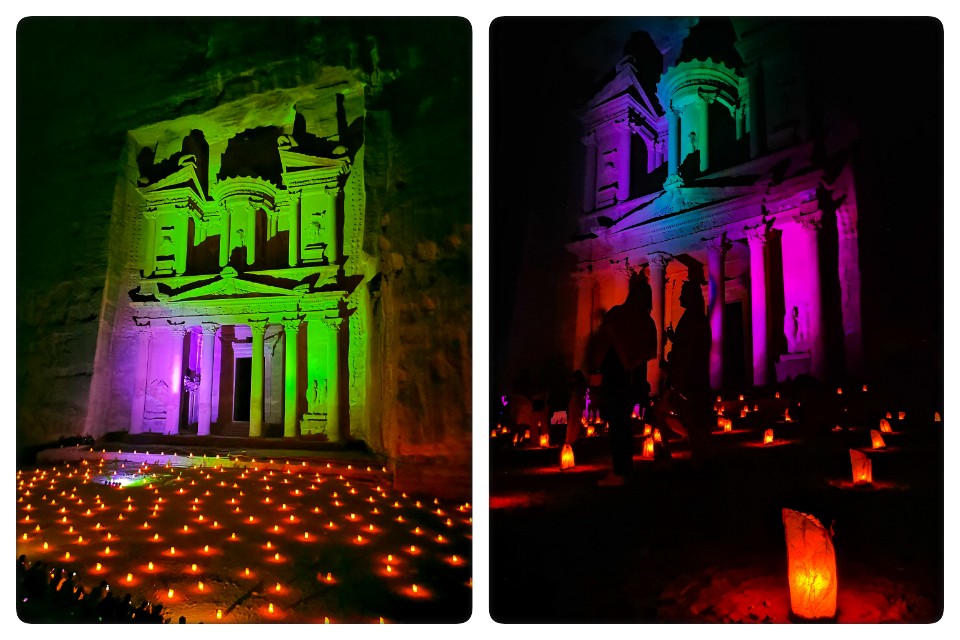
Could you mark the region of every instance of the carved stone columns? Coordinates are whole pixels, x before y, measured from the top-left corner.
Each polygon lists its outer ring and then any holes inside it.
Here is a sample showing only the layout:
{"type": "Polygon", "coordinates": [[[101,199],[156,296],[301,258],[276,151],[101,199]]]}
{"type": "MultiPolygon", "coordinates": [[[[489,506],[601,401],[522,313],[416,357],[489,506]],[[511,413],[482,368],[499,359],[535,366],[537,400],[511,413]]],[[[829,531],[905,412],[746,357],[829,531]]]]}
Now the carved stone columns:
{"type": "Polygon", "coordinates": [[[340,363],[339,332],[343,319],[339,317],[323,319],[325,338],[326,361],[328,366],[326,401],[327,420],[326,435],[331,442],[336,442],[342,439],[339,420],[339,371],[340,363]]]}
{"type": "Polygon", "coordinates": [[[288,257],[288,263],[290,267],[294,267],[298,265],[299,261],[299,251],[300,241],[299,237],[302,202],[302,192],[296,192],[290,205],[289,214],[288,257]]]}
{"type": "Polygon", "coordinates": [[[724,269],[725,255],[731,245],[724,234],[707,241],[709,290],[708,315],[712,334],[710,356],[710,384],[713,389],[721,389],[723,384],[723,354],[725,291],[725,276],[724,269]]]}
{"type": "Polygon", "coordinates": [[[147,377],[152,330],[148,324],[143,326],[137,326],[136,355],[134,370],[134,389],[131,410],[131,419],[129,433],[141,433],[143,426],[143,417],[146,398],[147,377]]]}
{"type": "Polygon", "coordinates": [[[166,409],[165,434],[170,435],[176,435],[179,431],[180,408],[183,377],[183,344],[186,328],[182,325],[170,326],[170,380],[169,391],[166,409]]]}
{"type": "Polygon", "coordinates": [[[821,213],[818,211],[809,215],[797,216],[798,230],[803,254],[807,256],[806,262],[809,266],[807,284],[809,344],[811,359],[811,374],[821,381],[826,381],[826,360],[822,314],[822,298],[821,275],[819,265],[819,234],[821,227],[821,213]]]}
{"type": "Polygon", "coordinates": [[[751,315],[752,325],[753,367],[753,385],[762,386],[769,382],[770,363],[768,316],[767,274],[765,263],[765,250],[767,243],[767,232],[765,224],[748,231],[746,235],[750,252],[751,315]]]}
{"type": "Polygon", "coordinates": [[[148,211],[144,213],[142,246],[143,248],[143,274],[145,278],[152,276],[155,269],[156,249],[156,227],[158,215],[157,211],[148,211]]]}
{"type": "Polygon", "coordinates": [[[216,333],[219,327],[216,323],[204,322],[202,326],[202,335],[200,365],[200,373],[198,413],[198,436],[210,435],[212,409],[212,392],[214,385],[214,354],[216,333]]]}
{"type": "Polygon", "coordinates": [[[706,173],[709,167],[709,103],[713,101],[701,96],[697,103],[699,111],[698,138],[700,155],[699,160],[699,168],[701,173],[706,173]]]}
{"type": "Polygon", "coordinates": [[[267,324],[265,320],[252,320],[247,322],[252,332],[250,411],[249,437],[258,437],[262,436],[263,410],[264,364],[264,336],[267,324]]]}
{"type": "MultiPolygon", "coordinates": [[[[301,319],[282,320],[284,329],[285,351],[284,400],[284,437],[295,437],[297,433],[297,424],[298,420],[297,411],[297,376],[298,366],[297,359],[298,335],[301,319]]],[[[261,360],[262,358],[262,341],[261,343],[261,360]]]]}
{"type": "Polygon", "coordinates": [[[660,396],[661,375],[660,360],[663,356],[663,350],[664,342],[663,337],[665,302],[666,266],[670,259],[668,253],[656,252],[648,255],[650,275],[651,296],[651,315],[656,326],[657,348],[656,359],[647,362],[647,379],[651,389],[651,395],[660,396]]]}
{"type": "Polygon", "coordinates": [[[668,176],[677,174],[679,165],[680,145],[680,121],[679,116],[670,106],[666,109],[669,129],[668,132],[668,176]]]}

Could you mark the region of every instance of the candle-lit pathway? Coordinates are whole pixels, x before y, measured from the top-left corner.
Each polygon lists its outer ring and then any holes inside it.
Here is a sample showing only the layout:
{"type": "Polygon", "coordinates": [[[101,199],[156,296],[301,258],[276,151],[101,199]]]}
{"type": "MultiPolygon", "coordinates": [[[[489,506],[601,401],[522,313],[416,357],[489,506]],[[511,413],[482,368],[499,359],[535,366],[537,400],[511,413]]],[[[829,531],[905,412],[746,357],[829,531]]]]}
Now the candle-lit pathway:
{"type": "Polygon", "coordinates": [[[208,623],[295,622],[299,623],[464,621],[471,613],[472,505],[393,491],[385,469],[337,462],[196,458],[193,466],[178,467],[153,455],[153,464],[113,461],[94,455],[86,459],[17,471],[17,554],[58,567],[72,567],[88,590],[105,580],[116,594],[132,593],[134,606],[143,600],[162,603],[169,618],[208,623]]]}

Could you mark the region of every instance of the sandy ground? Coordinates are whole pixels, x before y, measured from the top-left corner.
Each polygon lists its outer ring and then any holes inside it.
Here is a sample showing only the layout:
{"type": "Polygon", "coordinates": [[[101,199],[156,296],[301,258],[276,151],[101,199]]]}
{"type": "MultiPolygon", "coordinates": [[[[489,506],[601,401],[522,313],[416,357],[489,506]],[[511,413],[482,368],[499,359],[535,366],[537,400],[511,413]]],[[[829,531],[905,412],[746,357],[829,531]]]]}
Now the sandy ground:
{"type": "Polygon", "coordinates": [[[833,431],[820,415],[786,424],[756,413],[735,422],[733,433],[713,434],[696,450],[675,442],[659,460],[640,459],[642,438],[635,437],[634,469],[627,486],[598,488],[597,481],[609,471],[609,445],[604,435],[575,443],[576,468],[559,471],[560,447],[512,448],[507,438],[491,438],[491,615],[501,622],[795,622],[790,613],[782,508],[808,512],[833,528],[839,578],[837,622],[931,622],[940,618],[943,606],[943,423],[934,423],[931,409],[928,418],[901,420],[885,451],[871,451],[869,429],[875,427],[873,418],[844,411],[843,430],[833,431]],[[863,450],[873,459],[874,486],[852,485],[849,449],[863,450]],[[764,428],[775,426],[776,446],[761,446],[764,428]]]}
{"type": "Polygon", "coordinates": [[[313,459],[306,467],[299,462],[272,469],[251,464],[246,469],[217,466],[183,468],[91,460],[17,470],[17,555],[25,554],[28,564],[40,558],[51,565],[73,567],[88,590],[106,579],[115,594],[132,593],[134,606],[144,600],[163,603],[170,621],[185,615],[188,622],[225,623],[294,622],[461,622],[471,615],[472,505],[394,492],[384,471],[313,459]]]}

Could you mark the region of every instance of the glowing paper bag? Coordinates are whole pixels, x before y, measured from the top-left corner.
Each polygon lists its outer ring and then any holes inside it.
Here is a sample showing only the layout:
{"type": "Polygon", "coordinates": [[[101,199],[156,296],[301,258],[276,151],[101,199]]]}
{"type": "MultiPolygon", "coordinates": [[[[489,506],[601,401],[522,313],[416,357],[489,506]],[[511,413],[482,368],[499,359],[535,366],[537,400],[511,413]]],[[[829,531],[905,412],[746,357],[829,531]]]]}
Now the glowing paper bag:
{"type": "Polygon", "coordinates": [[[855,484],[868,483],[872,483],[872,461],[864,454],[851,448],[850,453],[853,481],[855,484]]]}
{"type": "Polygon", "coordinates": [[[563,470],[575,467],[574,466],[574,456],[572,448],[570,444],[564,444],[561,453],[561,469],[563,470]]]}
{"type": "Polygon", "coordinates": [[[830,532],[813,516],[785,508],[782,512],[788,556],[788,573],[791,607],[794,614],[803,619],[816,619],[833,618],[836,614],[837,580],[835,554],[830,532]]]}

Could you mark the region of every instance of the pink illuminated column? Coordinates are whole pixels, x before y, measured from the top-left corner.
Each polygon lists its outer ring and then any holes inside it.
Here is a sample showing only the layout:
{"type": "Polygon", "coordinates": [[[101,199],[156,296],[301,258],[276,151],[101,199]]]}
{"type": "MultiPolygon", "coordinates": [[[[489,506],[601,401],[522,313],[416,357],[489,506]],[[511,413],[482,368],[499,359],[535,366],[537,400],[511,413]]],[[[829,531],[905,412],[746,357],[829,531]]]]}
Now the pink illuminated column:
{"type": "Polygon", "coordinates": [[[663,337],[665,302],[666,266],[670,259],[668,253],[656,252],[648,255],[652,300],[651,315],[656,326],[657,346],[657,357],[647,363],[647,379],[650,386],[652,395],[660,396],[661,372],[659,362],[663,355],[663,337]]]}
{"type": "Polygon", "coordinates": [[[297,423],[298,419],[297,412],[297,363],[298,333],[301,320],[296,318],[291,320],[283,320],[285,347],[284,407],[284,437],[295,437],[297,433],[297,423]]]}
{"type": "Polygon", "coordinates": [[[765,264],[765,249],[767,242],[767,233],[765,224],[747,231],[746,235],[748,242],[750,253],[751,313],[752,324],[753,366],[753,383],[757,386],[764,386],[769,380],[769,364],[768,337],[769,333],[767,323],[768,311],[767,280],[765,264]]]}
{"type": "Polygon", "coordinates": [[[129,433],[141,433],[146,394],[147,378],[151,337],[151,328],[148,324],[143,326],[137,326],[137,350],[134,371],[134,390],[131,411],[131,420],[129,433]]]}
{"type": "Polygon", "coordinates": [[[170,364],[170,382],[168,399],[166,408],[165,435],[176,435],[179,431],[179,425],[181,398],[181,392],[183,376],[182,371],[184,339],[187,328],[183,325],[170,326],[169,358],[170,364]]]}
{"type": "Polygon", "coordinates": [[[811,374],[822,382],[826,379],[826,365],[821,304],[821,275],[819,265],[819,232],[821,228],[821,212],[817,211],[808,215],[797,216],[801,255],[807,256],[805,262],[808,269],[808,276],[806,280],[806,288],[808,308],[808,341],[811,357],[811,374]]]}
{"type": "Polygon", "coordinates": [[[262,436],[263,410],[264,364],[264,336],[267,324],[266,320],[248,322],[252,332],[250,412],[249,437],[258,437],[262,436]]]}
{"type": "Polygon", "coordinates": [[[725,254],[731,245],[724,234],[707,241],[709,290],[708,314],[712,335],[710,355],[710,381],[712,389],[721,389],[723,382],[723,325],[725,302],[725,277],[724,270],[725,254]]]}
{"type": "Polygon", "coordinates": [[[214,384],[214,360],[215,338],[218,327],[217,323],[203,322],[202,327],[202,334],[200,366],[200,377],[198,405],[198,435],[202,436],[210,433],[212,411],[212,392],[214,384]]]}

